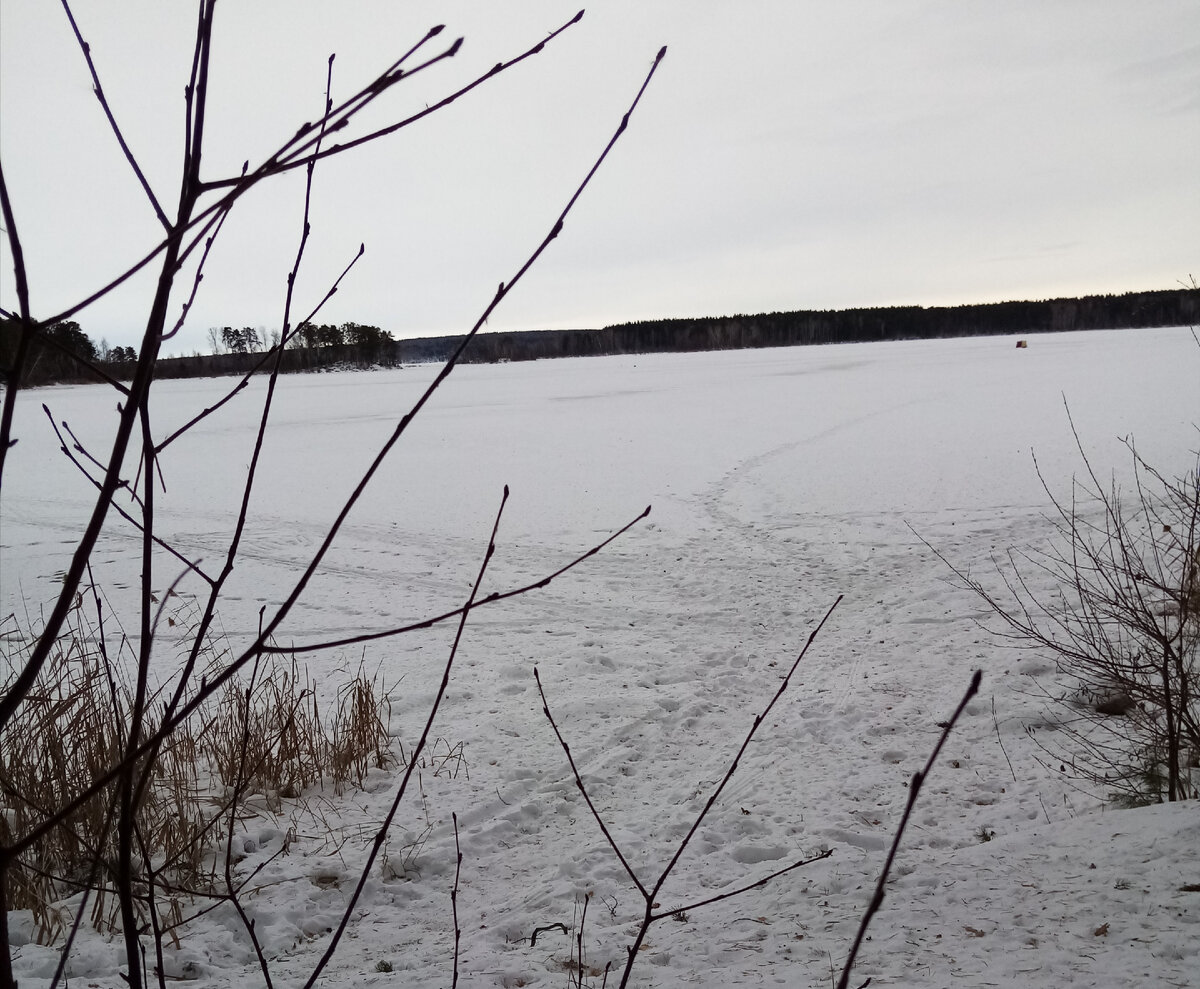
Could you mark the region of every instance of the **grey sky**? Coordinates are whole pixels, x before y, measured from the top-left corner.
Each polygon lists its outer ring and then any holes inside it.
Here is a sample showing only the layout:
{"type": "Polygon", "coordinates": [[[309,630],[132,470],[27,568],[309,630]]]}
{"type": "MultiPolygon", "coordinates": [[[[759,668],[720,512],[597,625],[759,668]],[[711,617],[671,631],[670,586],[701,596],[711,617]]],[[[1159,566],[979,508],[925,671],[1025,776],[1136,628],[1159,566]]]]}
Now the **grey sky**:
{"type": "MultiPolygon", "coordinates": [[[[547,49],[435,117],[317,170],[311,247],[301,277],[300,308],[307,310],[364,241],[368,252],[320,319],[376,323],[400,336],[463,331],[537,243],[608,138],[662,43],[669,53],[625,137],[546,256],[488,325],[492,329],[596,326],[638,318],[887,304],[937,304],[1170,287],[1200,269],[1200,6],[1193,0],[925,0],[852,0],[838,3],[603,0],[547,49]]],[[[436,22],[448,25],[437,45],[465,35],[459,56],[400,86],[371,113],[372,123],[403,116],[544,36],[579,9],[559,2],[226,1],[219,5],[206,178],[235,173],[247,157],[253,163],[321,110],[326,57],[335,51],[335,98],[366,82],[436,22]]],[[[5,0],[0,12],[0,152],[29,266],[36,315],[48,316],[94,290],[153,242],[159,230],[105,125],[62,9],[48,0],[5,0]]],[[[168,210],[175,194],[194,9],[182,1],[79,2],[75,11],[125,134],[168,210]]],[[[167,351],[206,350],[209,325],[279,326],[285,278],[297,240],[302,188],[298,174],[252,194],[222,233],[187,330],[167,351]]],[[[151,283],[148,275],[75,317],[93,337],[136,345],[151,283]]],[[[15,307],[9,248],[3,243],[0,304],[15,307]]]]}

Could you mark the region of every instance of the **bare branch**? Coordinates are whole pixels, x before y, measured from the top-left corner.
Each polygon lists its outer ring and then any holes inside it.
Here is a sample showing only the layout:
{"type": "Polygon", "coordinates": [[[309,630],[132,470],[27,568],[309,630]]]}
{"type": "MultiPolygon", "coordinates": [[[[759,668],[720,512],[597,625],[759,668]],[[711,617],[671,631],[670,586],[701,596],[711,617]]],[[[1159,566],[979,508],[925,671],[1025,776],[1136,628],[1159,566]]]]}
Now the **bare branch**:
{"type": "Polygon", "coordinates": [[[976,670],[966,691],[952,715],[945,725],[923,769],[914,774],[910,783],[907,803],[869,905],[861,919],[859,928],[837,984],[837,989],[847,989],[851,972],[871,921],[883,902],[887,880],[920,790],[928,776],[942,748],[967,705],[978,691],[983,673],[976,670]]]}
{"type": "MultiPolygon", "coordinates": [[[[344,522],[384,460],[417,415],[455,367],[465,349],[490,314],[560,232],[565,218],[621,135],[667,50],[662,48],[621,123],[547,235],[507,285],[503,284],[469,333],[465,335],[438,374],[405,415],[364,472],[331,525],[329,531],[283,604],[253,643],[221,672],[209,680],[194,696],[162,721],[158,734],[164,739],[255,656],[269,650],[274,631],[287,615],[319,567],[344,522]]],[[[113,457],[97,509],[75,557],[86,561],[103,520],[104,512],[116,486],[117,470],[124,457],[128,437],[124,417],[114,445],[113,457]]],[[[0,727],[5,723],[35,680],[50,643],[43,638],[33,656],[8,694],[0,698],[0,727]]],[[[149,742],[138,751],[128,754],[122,763],[99,775],[96,781],[65,806],[56,817],[62,820],[106,785],[120,772],[125,762],[143,757],[154,747],[149,742]]],[[[6,850],[0,848],[0,872],[3,868],[5,854],[13,858],[56,824],[54,819],[44,822],[6,850]]],[[[57,606],[65,617],[67,598],[65,588],[57,606]]],[[[79,580],[77,574],[68,585],[72,596],[79,580]]],[[[137,376],[131,394],[142,396],[137,376]]],[[[149,356],[144,344],[139,373],[149,356]]],[[[63,618],[55,612],[50,616],[57,619],[56,630],[63,618]]],[[[143,390],[149,381],[142,381],[143,390]]]]}
{"type": "MultiPolygon", "coordinates": [[[[204,274],[204,269],[214,244],[221,231],[231,211],[227,210],[217,215],[215,224],[210,227],[207,223],[201,232],[204,243],[204,249],[195,271],[188,299],[181,306],[180,315],[171,330],[163,334],[162,341],[172,339],[182,328],[198,293],[204,274]]],[[[181,253],[180,261],[181,265],[190,254],[190,247],[181,253]]]]}
{"type": "Polygon", "coordinates": [[[138,180],[147,199],[164,229],[169,233],[171,229],[171,224],[151,188],[142,170],[127,143],[113,114],[102,85],[91,54],[90,46],[84,39],[79,29],[68,0],[60,0],[92,79],[94,94],[99,102],[123,154],[138,180]]]}
{"type": "Polygon", "coordinates": [[[833,849],[825,849],[817,854],[796,861],[753,882],[729,891],[701,900],[675,907],[670,910],[654,913],[651,917],[652,922],[673,916],[741,895],[749,891],[766,885],[775,879],[803,867],[833,856],[833,849]]]}
{"type": "MultiPolygon", "coordinates": [[[[209,222],[213,216],[225,211],[262,180],[280,172],[308,166],[308,157],[328,157],[379,139],[428,115],[423,111],[390,127],[315,155],[306,155],[316,141],[308,137],[317,125],[305,124],[258,167],[237,178],[200,184],[197,161],[189,173],[199,189],[211,191],[228,187],[229,191],[216,202],[174,226],[175,236],[185,236],[195,225],[209,222]],[[286,166],[279,164],[287,156],[286,166]]],[[[396,63],[343,105],[353,104],[354,114],[360,111],[397,83],[456,54],[460,39],[449,48],[419,66],[405,72],[395,70],[396,63]]],[[[45,321],[51,323],[66,319],[108,294],[144,268],[168,248],[172,238],[167,238],[118,276],[86,297],[45,321]]],[[[199,102],[204,90],[201,84],[201,67],[206,80],[207,68],[200,57],[208,48],[198,46],[194,60],[192,79],[186,92],[188,124],[185,160],[191,162],[199,133],[193,135],[194,121],[202,120],[203,108],[199,102]]],[[[582,11],[550,36],[508,62],[503,62],[436,104],[440,108],[459,99],[487,80],[538,53],[552,40],[581,18],[582,11]]],[[[335,108],[325,130],[343,129],[352,117],[339,116],[342,108],[335,108]]],[[[202,6],[200,29],[207,23],[211,33],[211,10],[202,6]]],[[[439,28],[430,32],[409,54],[438,32],[439,28]]]]}
{"type": "Polygon", "coordinates": [[[452,989],[456,989],[459,977],[459,965],[461,938],[461,930],[458,917],[458,897],[461,868],[463,857],[459,840],[457,813],[452,813],[452,818],[454,831],[456,860],[454,882],[451,893],[452,919],[454,934],[452,989]]]}
{"type": "Polygon", "coordinates": [[[16,442],[12,438],[12,428],[16,399],[33,338],[39,328],[30,315],[28,280],[22,245],[3,170],[0,159],[0,214],[3,218],[5,235],[8,241],[12,257],[15,285],[19,308],[20,337],[12,366],[6,370],[5,392],[0,419],[0,491],[2,487],[8,449],[16,442]]]}
{"type": "MultiPolygon", "coordinates": [[[[550,711],[539,673],[535,667],[534,675],[543,703],[543,710],[566,756],[578,788],[609,846],[642,896],[644,901],[643,916],[631,944],[627,949],[627,960],[620,983],[622,988],[628,984],[638,953],[651,926],[663,918],[677,914],[689,907],[677,907],[665,912],[655,912],[656,898],[699,828],[740,765],[740,761],[761,725],[786,690],[797,668],[841,600],[840,595],[810,634],[777,690],[754,721],[747,735],[723,775],[672,856],[653,884],[649,887],[640,879],[607,826],[590,796],[570,749],[550,711]]],[[[735,896],[763,885],[773,879],[831,854],[826,851],[813,858],[806,858],[735,890],[699,901],[694,905],[702,906],[735,896]]]]}
{"type": "MultiPolygon", "coordinates": [[[[170,255],[173,269],[192,252],[224,213],[261,181],[281,171],[272,164],[297,138],[293,137],[256,169],[245,173],[237,179],[225,181],[231,184],[230,190],[218,200],[200,211],[191,210],[173,225],[169,236],[159,243],[123,272],[89,295],[45,322],[51,323],[61,321],[77,313],[119,287],[165,252],[170,255]],[[198,225],[203,228],[201,233],[185,250],[179,247],[179,242],[198,225]]],[[[209,185],[199,179],[200,156],[206,100],[208,43],[197,45],[192,81],[186,91],[189,125],[185,153],[185,186],[194,198],[226,183],[209,185]]],[[[394,74],[384,87],[373,93],[365,105],[377,98],[384,90],[415,73],[416,69],[403,75],[394,74]]],[[[201,29],[211,33],[211,9],[204,7],[201,12],[201,29]]],[[[425,68],[451,55],[451,50],[420,67],[425,68]]],[[[292,167],[307,166],[307,158],[294,161],[292,167]]],[[[307,134],[312,125],[305,125],[299,133],[307,134]]],[[[304,143],[311,148],[315,140],[304,143]]]]}
{"type": "Polygon", "coordinates": [[[543,712],[550,724],[569,763],[578,789],[585,801],[593,818],[597,823],[608,845],[616,856],[632,881],[644,898],[649,899],[651,894],[624,855],[619,845],[612,835],[590,796],[570,749],[569,745],[563,737],[557,723],[550,711],[538,670],[535,666],[533,673],[543,704],[543,712]]]}
{"type": "Polygon", "coordinates": [[[400,784],[387,813],[377,832],[355,888],[349,898],[340,922],[330,939],[330,943],[304,985],[304,989],[311,989],[334,954],[347,927],[378,856],[382,849],[395,816],[430,736],[433,725],[445,695],[471,607],[478,592],[495,551],[495,539],[510,492],[506,484],[486,550],[475,581],[463,608],[439,687],[431,704],[420,738],[414,747],[400,784]]]}
{"type": "MultiPolygon", "coordinates": [[[[360,634],[339,639],[283,646],[267,643],[262,648],[263,653],[279,653],[296,654],[340,648],[388,638],[431,627],[442,622],[456,618],[462,613],[462,608],[457,608],[418,622],[377,632],[360,634]]],[[[637,517],[612,533],[606,538],[548,575],[528,584],[502,592],[495,592],[471,604],[473,609],[524,595],[547,586],[554,580],[598,553],[627,532],[640,521],[648,517],[652,508],[648,506],[637,517]]]]}
{"type": "MultiPolygon", "coordinates": [[[[77,451],[98,468],[102,470],[106,469],[104,464],[87,452],[64,421],[61,426],[66,429],[72,440],[72,444],[68,445],[64,439],[48,407],[43,404],[43,409],[60,443],[60,450],[90,483],[99,491],[102,484],[76,457],[72,451],[77,451]]],[[[160,537],[153,535],[154,542],[185,566],[189,570],[211,585],[214,580],[200,568],[199,561],[191,560],[160,537]]],[[[114,501],[112,505],[113,510],[140,533],[144,531],[143,522],[138,520],[128,511],[114,501]]],[[[127,491],[134,502],[141,506],[142,502],[127,480],[121,480],[118,487],[127,491]]]]}
{"type": "Polygon", "coordinates": [[[686,835],[680,843],[674,856],[663,871],[654,888],[655,894],[660,890],[709,812],[734,775],[742,758],[760,727],[789,686],[791,678],[844,596],[840,594],[813,630],[785,676],[776,692],[761,712],[755,718],[751,727],[720,782],[710,795],[703,808],[686,835]]]}

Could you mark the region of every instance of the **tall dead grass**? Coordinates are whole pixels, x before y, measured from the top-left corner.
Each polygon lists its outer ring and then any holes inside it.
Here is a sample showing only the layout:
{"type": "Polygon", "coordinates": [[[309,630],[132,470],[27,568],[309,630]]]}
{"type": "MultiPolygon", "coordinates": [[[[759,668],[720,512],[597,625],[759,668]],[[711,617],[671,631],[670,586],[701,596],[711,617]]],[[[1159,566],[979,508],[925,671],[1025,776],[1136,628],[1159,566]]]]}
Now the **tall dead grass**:
{"type": "Polygon", "coordinates": [[[354,678],[339,688],[329,713],[323,713],[315,685],[293,659],[285,665],[273,662],[265,671],[256,668],[249,682],[232,685],[218,698],[215,717],[206,725],[200,746],[201,755],[219,781],[265,797],[277,809],[281,800],[297,798],[312,787],[328,783],[340,794],[347,783],[361,786],[370,768],[386,769],[398,761],[390,751],[390,702],[377,681],[367,677],[361,666],[354,678]]]}
{"type": "MultiPolygon", "coordinates": [[[[326,712],[310,675],[293,660],[260,663],[247,680],[234,680],[163,744],[151,763],[137,766],[137,776],[147,778],[136,812],[138,845],[136,885],[145,908],[154,896],[160,909],[176,910],[192,894],[214,895],[223,876],[226,832],[250,801],[277,813],[315,787],[361,785],[371,768],[390,769],[403,762],[391,749],[389,699],[378,678],[368,677],[362,667],[336,691],[326,712]]],[[[0,735],[0,841],[19,838],[50,819],[123,757],[133,693],[122,671],[130,653],[123,636],[113,656],[91,619],[81,594],[32,691],[0,735]]],[[[10,909],[32,910],[37,940],[51,944],[70,922],[63,901],[86,889],[92,890],[89,917],[98,929],[116,929],[117,904],[112,894],[117,859],[113,824],[115,789],[108,788],[80,806],[19,858],[10,876],[10,909]]],[[[34,636],[25,634],[10,617],[5,630],[0,691],[21,664],[34,636]]],[[[205,643],[205,658],[213,669],[228,655],[223,642],[205,643]]],[[[144,721],[143,734],[155,734],[159,726],[153,714],[144,721]]],[[[186,617],[176,624],[188,633],[186,617]]]]}

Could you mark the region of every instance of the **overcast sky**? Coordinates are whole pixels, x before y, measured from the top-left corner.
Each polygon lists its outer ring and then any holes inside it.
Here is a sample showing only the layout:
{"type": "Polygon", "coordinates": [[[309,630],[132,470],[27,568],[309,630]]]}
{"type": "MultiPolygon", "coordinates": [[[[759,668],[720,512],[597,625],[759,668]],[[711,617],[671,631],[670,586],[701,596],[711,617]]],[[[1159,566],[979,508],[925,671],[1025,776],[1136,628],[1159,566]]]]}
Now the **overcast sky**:
{"type": "MultiPolygon", "coordinates": [[[[1200,267],[1200,3],[1186,0],[847,0],[839,2],[602,0],[552,45],[449,108],[383,141],[317,167],[310,246],[299,284],[299,309],[311,308],[364,241],[367,253],[320,319],[378,324],[398,337],[463,332],[539,241],[612,132],[662,44],[670,51],[628,130],[551,249],[488,324],[490,329],[592,327],[641,318],[893,304],[943,304],[1175,287],[1200,267]]],[[[224,1],[218,5],[205,178],[235,175],[244,160],[257,161],[321,111],[327,56],[335,52],[334,99],[365,83],[436,23],[448,25],[435,46],[465,37],[460,55],[397,87],[370,114],[371,123],[402,117],[542,38],[579,9],[563,2],[224,1]]],[[[36,317],[51,316],[95,290],[152,245],[161,231],[108,131],[62,9],[50,0],[5,0],[0,10],[0,153],[27,258],[36,317]]],[[[76,13],[120,124],[169,213],[177,193],[194,8],[181,0],[77,0],[76,13]]],[[[297,244],[303,187],[298,173],[252,193],[221,234],[187,328],[168,352],[206,351],[210,325],[280,325],[286,276],[297,244]]],[[[148,275],[74,317],[93,338],[136,345],[153,283],[148,275]]],[[[0,306],[16,308],[8,242],[2,244],[0,306]]]]}

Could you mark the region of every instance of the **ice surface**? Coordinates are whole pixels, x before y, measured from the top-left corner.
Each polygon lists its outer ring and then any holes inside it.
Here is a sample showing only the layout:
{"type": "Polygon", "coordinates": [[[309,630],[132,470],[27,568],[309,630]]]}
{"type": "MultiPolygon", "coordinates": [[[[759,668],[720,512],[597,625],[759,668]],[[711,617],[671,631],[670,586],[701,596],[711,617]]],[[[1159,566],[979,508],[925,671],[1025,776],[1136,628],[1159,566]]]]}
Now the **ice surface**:
{"type": "MultiPolygon", "coordinates": [[[[992,554],[1041,544],[1047,500],[1032,463],[1063,493],[1080,465],[1064,401],[1094,466],[1127,470],[1123,436],[1168,473],[1192,465],[1200,415],[1200,351],[1185,328],[1034,336],[1025,350],[1006,337],[675,355],[630,356],[458,368],[387,461],[279,638],[298,643],[394,626],[457,606],[468,593],[505,483],[513,490],[485,590],[501,590],[549,573],[653,503],[652,516],[603,553],[534,595],[481,609],[472,617],[435,735],[465,749],[470,778],[425,772],[392,831],[388,869],[377,869],[324,985],[449,985],[455,811],[464,855],[459,902],[464,986],[564,985],[575,938],[536,927],[578,924],[581,898],[592,893],[584,935],[588,965],[622,964],[641,900],[584,807],[532,681],[535,664],[591,794],[634,868],[649,881],[666,862],[814,624],[840,593],[845,597],[665,889],[663,907],[700,900],[829,846],[833,857],[764,887],[653,927],[634,984],[825,986],[845,955],[917,770],[976,667],[985,684],[927,784],[857,974],[875,985],[1196,985],[1200,874],[1193,874],[1200,824],[1194,804],[1117,812],[1033,758],[1052,666],[1015,655],[978,628],[979,602],[953,584],[918,535],[964,566],[985,569],[992,554]]],[[[435,370],[413,368],[284,378],[250,513],[247,542],[220,613],[232,647],[243,645],[287,592],[358,476],[435,370]]],[[[89,506],[90,486],[56,451],[41,402],[98,455],[115,422],[115,395],[95,385],[23,393],[0,509],[0,608],[33,613],[50,598],[89,506]]],[[[393,778],[341,798],[314,794],[333,836],[305,824],[289,855],[273,859],[247,905],[282,984],[300,982],[321,952],[365,852],[364,827],[382,818],[393,778]]],[[[230,533],[265,384],[256,380],[238,400],[166,451],[159,533],[215,569],[230,533]]],[[[394,731],[410,746],[441,675],[452,627],[369,645],[365,660],[394,684],[394,731]]],[[[170,960],[168,975],[222,988],[262,982],[234,913],[218,909],[197,923],[170,960]]],[[[130,607],[138,570],[136,534],[112,520],[95,555],[95,572],[117,609],[130,607]]],[[[160,438],[219,397],[229,380],[162,381],[154,408],[160,438]]],[[[117,987],[118,945],[87,936],[68,972],[85,983],[117,987]]],[[[23,986],[52,972],[55,949],[26,942],[14,950],[23,986]]],[[[278,850],[290,820],[257,822],[245,870],[278,850]]],[[[359,650],[305,660],[326,680],[360,660],[359,650]]],[[[180,568],[164,556],[155,586],[166,588],[180,568]]],[[[169,635],[157,652],[162,676],[174,669],[169,635]]]]}

